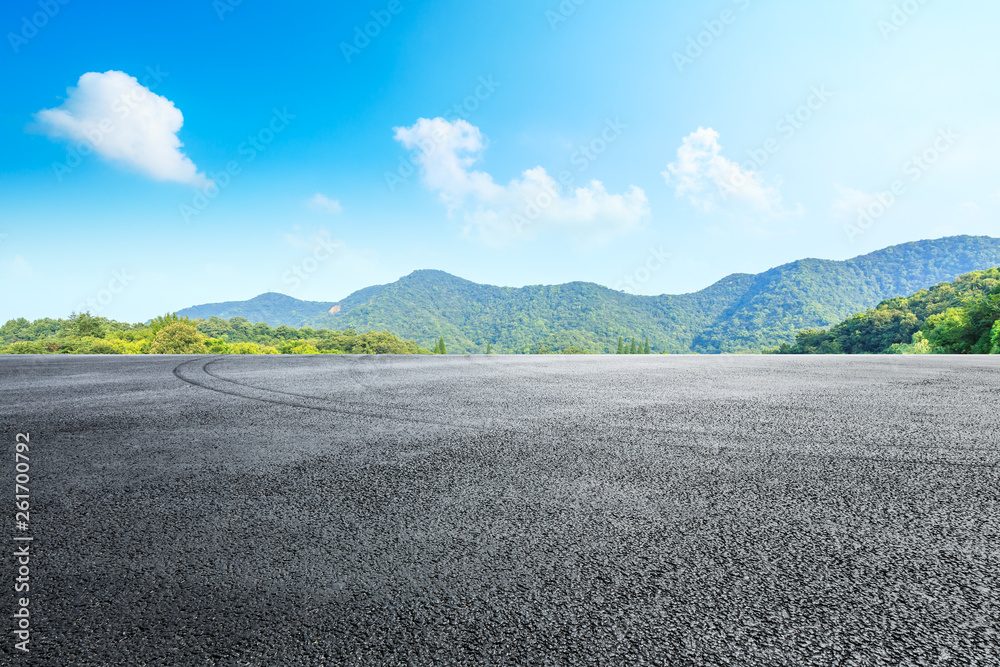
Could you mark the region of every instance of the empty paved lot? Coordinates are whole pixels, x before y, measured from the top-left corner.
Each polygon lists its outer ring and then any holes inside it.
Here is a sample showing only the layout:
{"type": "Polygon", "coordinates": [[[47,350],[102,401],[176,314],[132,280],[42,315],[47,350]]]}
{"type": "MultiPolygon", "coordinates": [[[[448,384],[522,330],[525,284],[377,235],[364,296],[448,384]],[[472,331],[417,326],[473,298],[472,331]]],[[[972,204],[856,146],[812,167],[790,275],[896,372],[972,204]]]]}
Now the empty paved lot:
{"type": "MultiPolygon", "coordinates": [[[[33,652],[25,664],[353,664],[1000,665],[1000,359],[935,357],[140,357],[49,357],[0,357],[0,418],[6,450],[0,487],[12,493],[14,434],[31,433],[33,652]]],[[[13,558],[3,558],[4,609],[13,609],[13,558]]],[[[15,653],[6,629],[0,654],[4,662],[15,653]]]]}

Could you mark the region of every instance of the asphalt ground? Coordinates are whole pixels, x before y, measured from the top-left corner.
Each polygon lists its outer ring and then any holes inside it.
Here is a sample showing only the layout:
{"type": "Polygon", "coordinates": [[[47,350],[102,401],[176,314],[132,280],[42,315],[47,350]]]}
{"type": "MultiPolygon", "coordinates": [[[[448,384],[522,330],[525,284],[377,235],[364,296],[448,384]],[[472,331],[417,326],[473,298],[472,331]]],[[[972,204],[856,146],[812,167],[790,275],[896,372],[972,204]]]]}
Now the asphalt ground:
{"type": "Polygon", "coordinates": [[[170,357],[0,357],[0,421],[6,451],[0,473],[10,537],[30,534],[30,654],[14,649],[16,542],[3,549],[4,630],[0,662],[45,665],[447,665],[1000,665],[1000,359],[983,357],[484,357],[170,357]],[[15,435],[30,432],[30,531],[14,529],[15,435]]]}

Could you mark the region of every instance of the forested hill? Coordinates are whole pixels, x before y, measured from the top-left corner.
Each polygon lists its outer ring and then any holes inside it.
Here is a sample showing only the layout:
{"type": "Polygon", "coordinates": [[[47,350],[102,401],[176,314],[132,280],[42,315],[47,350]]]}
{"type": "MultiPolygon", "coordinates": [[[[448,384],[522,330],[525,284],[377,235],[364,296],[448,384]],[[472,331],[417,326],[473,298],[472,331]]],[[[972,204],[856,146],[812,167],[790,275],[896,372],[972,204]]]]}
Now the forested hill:
{"type": "Polygon", "coordinates": [[[888,353],[913,354],[941,353],[948,354],[1000,354],[1000,268],[966,274],[952,282],[939,283],[928,290],[921,290],[909,297],[897,297],[883,301],[877,307],[855,315],[828,330],[808,330],[799,333],[795,345],[782,344],[777,351],[786,354],[880,354],[888,353]]]}
{"type": "Polygon", "coordinates": [[[206,304],[185,309],[178,314],[193,319],[208,319],[214,316],[227,320],[233,317],[243,317],[253,323],[265,322],[274,326],[284,325],[294,327],[301,326],[312,319],[326,314],[336,303],[303,301],[279,293],[266,293],[246,301],[240,301],[206,304]]]}
{"type": "Polygon", "coordinates": [[[793,340],[802,329],[829,327],[888,298],[906,295],[972,271],[1000,266],[1000,238],[960,236],[895,246],[846,261],[804,259],[756,275],[734,274],[699,292],[681,295],[636,296],[588,283],[512,288],[477,284],[437,270],[417,271],[393,283],[363,289],[336,303],[304,302],[271,293],[249,301],[196,307],[179,312],[190,317],[233,316],[280,325],[387,331],[430,348],[443,336],[450,352],[512,352],[559,351],[573,346],[594,352],[614,352],[619,337],[648,339],[654,352],[686,353],[745,352],[762,351],[793,340]]]}

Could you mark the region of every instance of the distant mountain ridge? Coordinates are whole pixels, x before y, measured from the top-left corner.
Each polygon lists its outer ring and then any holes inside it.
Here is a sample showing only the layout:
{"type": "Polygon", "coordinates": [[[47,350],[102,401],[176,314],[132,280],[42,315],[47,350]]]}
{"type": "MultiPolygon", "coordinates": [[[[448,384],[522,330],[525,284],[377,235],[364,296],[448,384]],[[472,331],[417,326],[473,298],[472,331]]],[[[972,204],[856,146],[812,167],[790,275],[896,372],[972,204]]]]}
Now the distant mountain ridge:
{"type": "Polygon", "coordinates": [[[282,324],[294,327],[296,322],[305,322],[328,313],[337,303],[316,302],[299,300],[286,295],[272,292],[263,294],[246,301],[235,301],[205,304],[185,309],[177,314],[190,317],[207,319],[214,316],[229,319],[233,317],[243,317],[255,323],[266,322],[275,326],[282,324]]]}
{"type": "Polygon", "coordinates": [[[429,348],[443,335],[450,352],[469,353],[484,352],[489,344],[495,352],[533,352],[543,348],[556,351],[574,345],[597,353],[614,351],[618,337],[647,337],[655,352],[683,353],[756,352],[793,341],[801,329],[829,327],[888,298],[907,295],[972,271],[1000,266],[1000,238],[959,236],[897,245],[845,261],[806,259],[786,264],[757,275],[733,274],[698,292],[679,295],[638,296],[583,282],[516,288],[477,284],[437,270],[418,270],[393,283],[364,288],[337,302],[307,302],[271,292],[247,301],[196,306],[177,313],[194,318],[242,316],[253,322],[300,327],[386,331],[429,348]]]}

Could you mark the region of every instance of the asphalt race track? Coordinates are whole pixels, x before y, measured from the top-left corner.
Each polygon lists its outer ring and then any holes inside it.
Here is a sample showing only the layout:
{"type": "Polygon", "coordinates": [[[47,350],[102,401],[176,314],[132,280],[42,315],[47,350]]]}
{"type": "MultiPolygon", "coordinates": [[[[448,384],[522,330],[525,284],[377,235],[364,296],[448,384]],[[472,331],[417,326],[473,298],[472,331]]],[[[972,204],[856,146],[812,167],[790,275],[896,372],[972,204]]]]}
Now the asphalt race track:
{"type": "MultiPolygon", "coordinates": [[[[1000,654],[1000,359],[981,357],[347,357],[85,357],[0,357],[0,420],[6,445],[0,488],[13,496],[15,434],[31,433],[31,654],[13,648],[11,612],[6,611],[0,663],[42,665],[431,665],[999,665],[1000,654]]],[[[3,557],[3,610],[14,610],[14,541],[3,557]]],[[[12,498],[2,501],[13,537],[15,506],[12,498]]]]}

